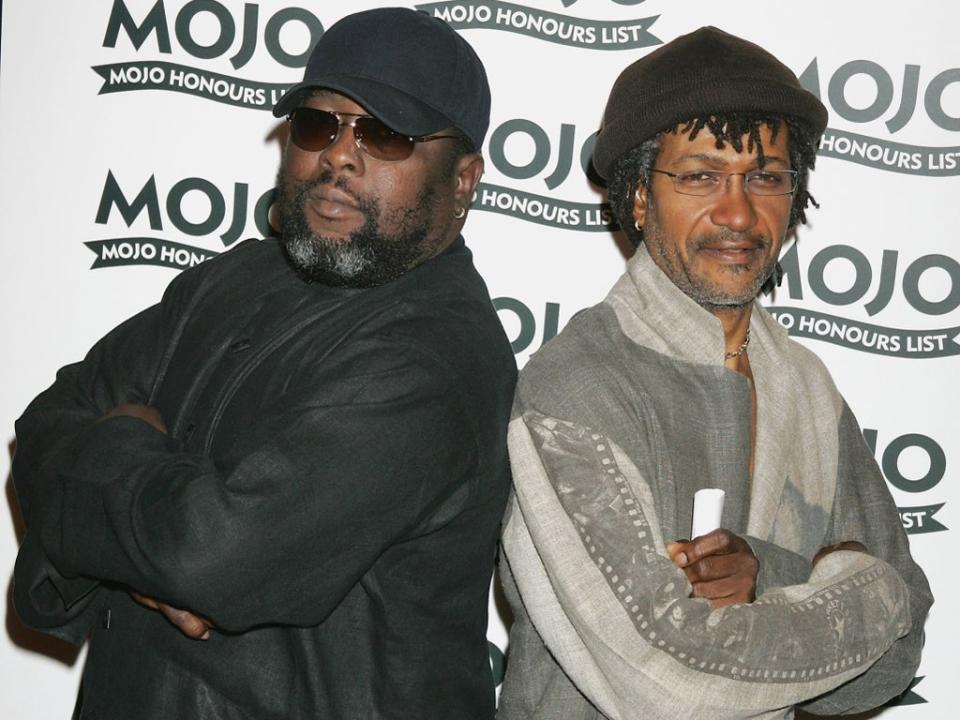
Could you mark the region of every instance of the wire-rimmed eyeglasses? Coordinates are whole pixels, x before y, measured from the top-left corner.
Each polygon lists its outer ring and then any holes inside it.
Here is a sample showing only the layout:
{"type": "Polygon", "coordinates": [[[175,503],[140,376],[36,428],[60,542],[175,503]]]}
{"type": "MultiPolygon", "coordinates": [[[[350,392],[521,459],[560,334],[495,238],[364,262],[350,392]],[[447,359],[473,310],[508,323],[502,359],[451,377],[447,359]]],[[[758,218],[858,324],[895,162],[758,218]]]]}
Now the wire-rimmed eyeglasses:
{"type": "Polygon", "coordinates": [[[773,170],[759,169],[746,172],[729,172],[709,170],[695,170],[676,173],[652,168],[651,172],[659,173],[670,177],[676,192],[687,195],[698,196],[709,196],[725,191],[732,176],[743,176],[744,190],[751,194],[761,196],[774,196],[791,194],[796,190],[798,179],[797,170],[773,170]]]}

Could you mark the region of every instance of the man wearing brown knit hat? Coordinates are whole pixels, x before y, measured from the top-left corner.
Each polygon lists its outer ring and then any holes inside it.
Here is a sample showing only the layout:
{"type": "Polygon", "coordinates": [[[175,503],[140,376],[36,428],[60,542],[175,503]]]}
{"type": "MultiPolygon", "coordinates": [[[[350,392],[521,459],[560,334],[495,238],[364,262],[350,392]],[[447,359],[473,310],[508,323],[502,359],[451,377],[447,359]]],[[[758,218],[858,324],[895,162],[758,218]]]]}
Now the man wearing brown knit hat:
{"type": "Polygon", "coordinates": [[[784,65],[762,48],[713,28],[703,28],[665,45],[624,70],[611,92],[594,155],[596,171],[608,181],[611,207],[637,251],[604,302],[579,314],[522,371],[509,432],[514,490],[503,529],[501,575],[515,614],[499,717],[508,720],[729,718],[789,718],[798,705],[820,714],[850,713],[878,706],[905,690],[919,662],[924,620],[932,600],[925,577],[912,559],[896,508],[855,419],[819,359],[789,338],[785,330],[754,300],[779,279],[777,259],[787,231],[806,220],[807,180],[827,112],[784,65]],[[725,491],[720,528],[691,533],[695,492],[708,487],[725,491]]]}

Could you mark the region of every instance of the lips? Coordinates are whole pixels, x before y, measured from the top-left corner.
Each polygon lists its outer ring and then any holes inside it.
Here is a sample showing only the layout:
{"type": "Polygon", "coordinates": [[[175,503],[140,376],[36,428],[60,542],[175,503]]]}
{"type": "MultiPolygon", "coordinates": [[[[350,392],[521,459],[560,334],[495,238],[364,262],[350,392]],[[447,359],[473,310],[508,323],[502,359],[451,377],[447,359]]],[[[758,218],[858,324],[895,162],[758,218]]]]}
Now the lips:
{"type": "Polygon", "coordinates": [[[307,196],[306,205],[318,216],[328,221],[339,222],[353,220],[361,213],[359,204],[352,194],[333,186],[321,186],[312,190],[307,196]]]}
{"type": "Polygon", "coordinates": [[[761,254],[764,248],[764,243],[746,240],[738,241],[730,241],[708,242],[701,246],[700,250],[721,262],[729,264],[748,264],[761,254]]]}

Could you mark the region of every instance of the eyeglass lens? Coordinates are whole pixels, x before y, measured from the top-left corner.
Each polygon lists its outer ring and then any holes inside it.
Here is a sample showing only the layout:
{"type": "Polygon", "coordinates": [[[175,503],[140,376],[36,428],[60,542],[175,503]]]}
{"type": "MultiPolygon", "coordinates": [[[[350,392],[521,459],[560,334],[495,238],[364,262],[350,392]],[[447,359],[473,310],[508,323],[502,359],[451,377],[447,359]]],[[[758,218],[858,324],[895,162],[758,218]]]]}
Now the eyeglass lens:
{"type": "Polygon", "coordinates": [[[684,194],[703,196],[715,194],[724,190],[732,176],[738,175],[742,176],[745,190],[751,194],[764,196],[789,194],[796,189],[796,173],[791,171],[757,170],[745,173],[730,173],[704,170],[679,173],[667,173],[671,178],[677,191],[684,194]]]}
{"type": "MultiPolygon", "coordinates": [[[[410,137],[397,133],[375,118],[366,116],[354,117],[352,123],[342,123],[352,125],[355,139],[362,150],[378,160],[396,161],[406,159],[412,154],[415,142],[410,137]]],[[[300,107],[293,112],[291,119],[291,138],[298,147],[311,152],[321,151],[331,145],[336,138],[341,124],[337,115],[331,112],[312,108],[300,107]]]]}

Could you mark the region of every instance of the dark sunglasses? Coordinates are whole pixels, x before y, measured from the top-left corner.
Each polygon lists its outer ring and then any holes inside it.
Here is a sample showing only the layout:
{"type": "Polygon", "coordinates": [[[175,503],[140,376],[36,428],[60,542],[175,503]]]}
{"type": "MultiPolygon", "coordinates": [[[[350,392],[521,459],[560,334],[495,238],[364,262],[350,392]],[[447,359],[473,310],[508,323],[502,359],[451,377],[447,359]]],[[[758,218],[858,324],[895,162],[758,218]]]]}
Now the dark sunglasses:
{"type": "Polygon", "coordinates": [[[459,139],[457,135],[408,136],[392,130],[381,121],[370,115],[329,111],[300,106],[288,118],[291,124],[291,139],[301,149],[313,152],[322,151],[334,142],[343,126],[352,127],[356,145],[365,153],[377,159],[388,161],[401,161],[411,156],[416,143],[442,139],[459,139]]]}

